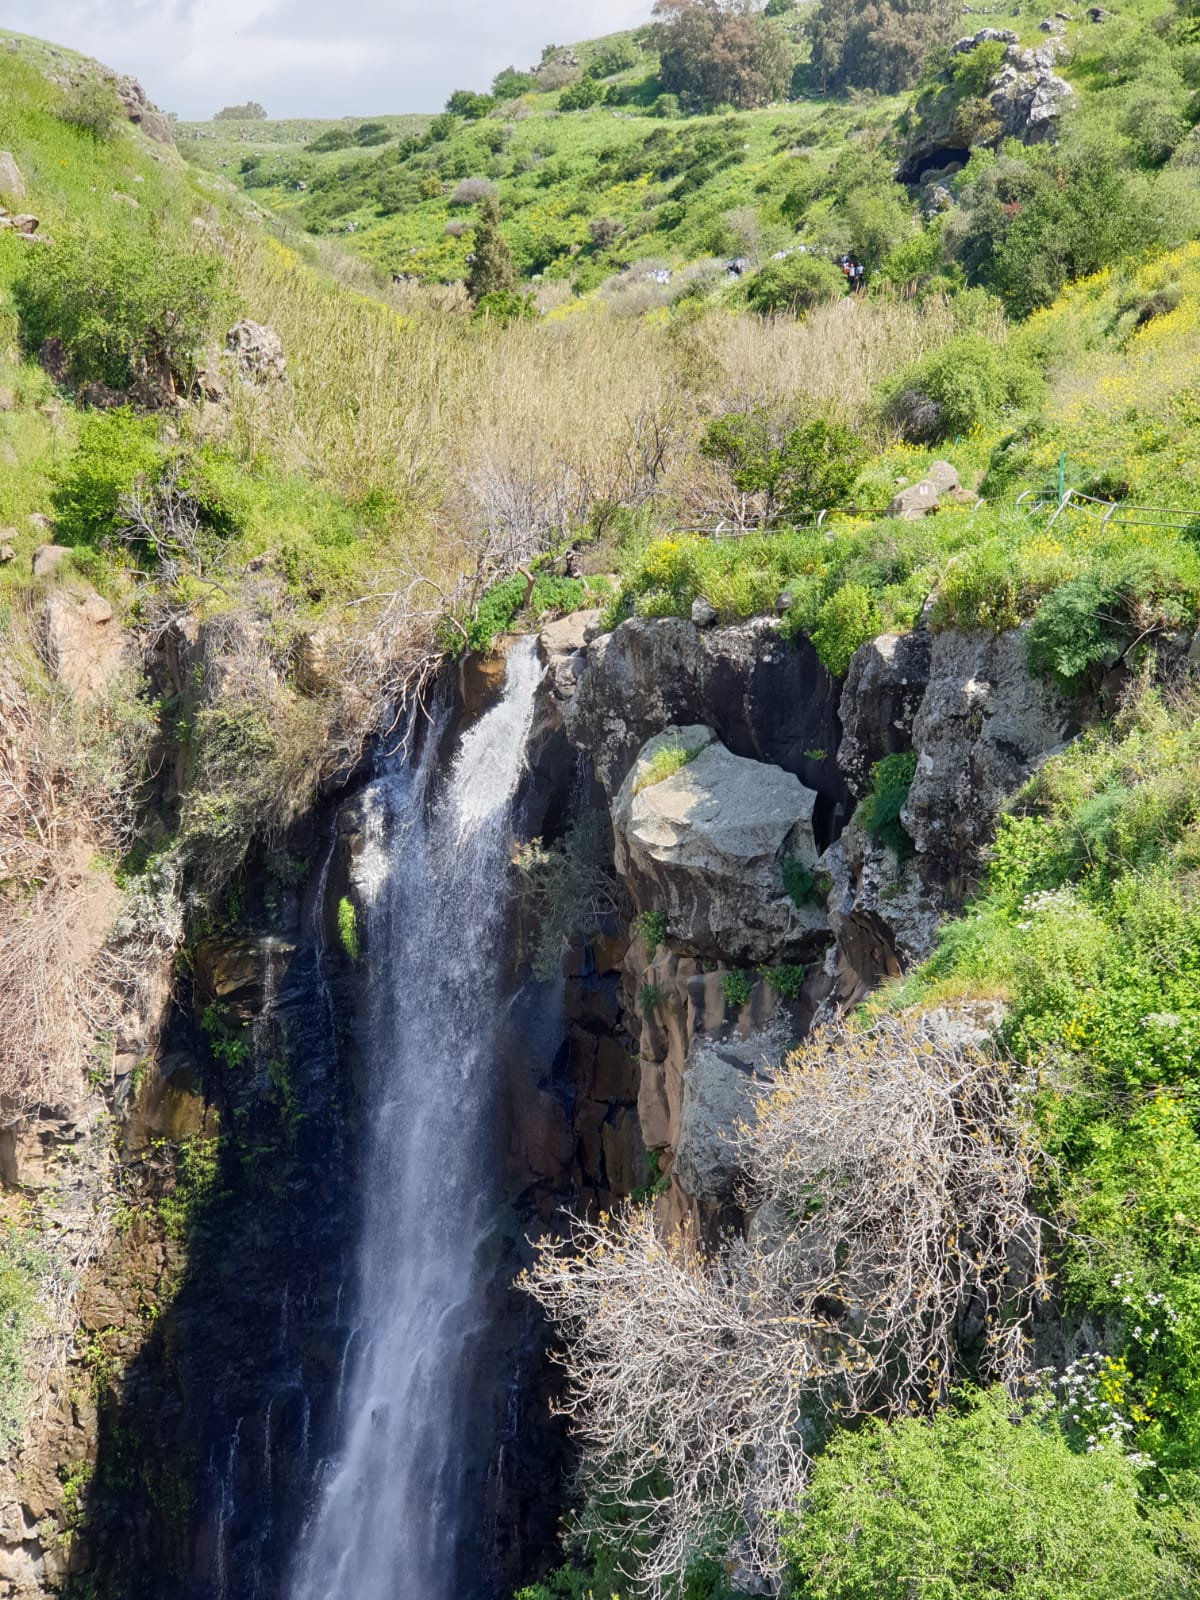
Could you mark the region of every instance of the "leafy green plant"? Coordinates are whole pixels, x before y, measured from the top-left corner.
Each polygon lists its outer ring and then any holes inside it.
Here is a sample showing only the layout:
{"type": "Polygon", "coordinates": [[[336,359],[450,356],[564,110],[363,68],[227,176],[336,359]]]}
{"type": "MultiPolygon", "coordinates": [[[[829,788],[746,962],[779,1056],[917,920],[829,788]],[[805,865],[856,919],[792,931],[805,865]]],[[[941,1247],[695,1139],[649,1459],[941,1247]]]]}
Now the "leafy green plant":
{"type": "Polygon", "coordinates": [[[631,791],[635,796],[648,788],[667,780],[699,757],[703,752],[705,746],[685,747],[679,737],[675,737],[661,744],[639,768],[631,791]]]}
{"type": "Polygon", "coordinates": [[[665,942],[668,926],[667,917],[664,912],[656,910],[640,913],[636,919],[636,929],[649,950],[653,953],[665,942]]]}
{"type": "Polygon", "coordinates": [[[58,474],[51,499],[59,535],[66,543],[95,545],[114,535],[119,504],[140,479],[156,477],[167,455],[158,441],[158,431],[153,419],[138,416],[125,407],[84,415],[75,448],[58,474]]]}
{"type": "Polygon", "coordinates": [[[798,908],[821,904],[829,892],[830,882],[827,874],[814,872],[794,857],[786,857],[782,864],[782,878],[784,891],[798,908]]]}
{"type": "Polygon", "coordinates": [[[795,1000],[800,997],[806,976],[806,968],[802,965],[792,964],[772,967],[762,967],[758,968],[759,976],[766,982],[784,999],[795,1000]]]}
{"type": "Polygon", "coordinates": [[[881,632],[881,618],[873,596],[864,585],[853,582],[841,584],[819,607],[809,636],[820,660],[833,676],[841,677],[846,674],[855,651],[881,632]]]}
{"type": "Polygon", "coordinates": [[[137,217],[101,228],[81,223],[58,230],[54,249],[29,254],[13,288],[25,338],[35,349],[49,338],[61,339],[74,382],[97,381],[125,393],[138,381],[187,389],[193,376],[197,353],[224,308],[222,261],[168,226],[137,217]]]}
{"type": "Polygon", "coordinates": [[[342,897],[339,901],[337,911],[337,926],[339,942],[344,956],[350,964],[356,966],[360,959],[360,945],[357,909],[348,897],[342,897]]]}
{"type": "Polygon", "coordinates": [[[46,1263],[41,1253],[27,1237],[11,1223],[0,1224],[0,1444],[9,1444],[19,1436],[29,1389],[26,1367],[26,1346],[40,1319],[38,1304],[38,1284],[46,1269],[46,1263]]]}
{"type": "Polygon", "coordinates": [[[522,612],[527,612],[531,620],[546,616],[568,613],[581,607],[586,597],[586,585],[582,580],[558,577],[551,573],[536,572],[531,586],[527,578],[519,573],[501,580],[486,590],[465,630],[468,648],[481,652],[487,651],[498,636],[510,630],[522,612]]]}
{"type": "Polygon", "coordinates": [[[743,1006],[749,1001],[754,986],[749,973],[735,969],[721,973],[720,983],[723,996],[727,1005],[736,1008],[743,1006]]]}
{"type": "Polygon", "coordinates": [[[1039,373],[1030,364],[979,335],[966,334],[950,342],[893,382],[887,390],[886,414],[908,439],[934,441],[968,433],[995,419],[1006,408],[1029,409],[1040,400],[1044,387],[1039,373]]]}
{"type": "Polygon", "coordinates": [[[780,261],[767,262],[749,281],[746,292],[747,304],[759,314],[800,316],[816,307],[841,298],[846,290],[846,278],[832,262],[821,256],[795,253],[780,261]]]}
{"type": "Polygon", "coordinates": [[[769,528],[781,519],[796,522],[842,503],[848,495],[865,457],[864,442],[847,427],[816,417],[794,427],[781,427],[763,406],[744,412],[730,412],[710,423],[700,443],[701,455],[724,466],[733,487],[741,494],[761,497],[761,523],[769,528]]]}
{"type": "Polygon", "coordinates": [[[907,800],[916,770],[916,753],[911,751],[890,755],[877,762],[871,769],[869,788],[858,808],[857,819],[868,834],[894,851],[901,859],[912,850],[912,841],[901,823],[901,812],[907,800]]]}
{"type": "Polygon", "coordinates": [[[172,1150],[173,1181],[171,1187],[159,1200],[158,1210],[168,1237],[185,1243],[205,1207],[217,1194],[220,1188],[219,1147],[217,1138],[198,1134],[180,1141],[172,1150]]]}
{"type": "Polygon", "coordinates": [[[639,1004],[643,1015],[648,1017],[668,1004],[671,996],[670,990],[662,986],[648,982],[642,985],[639,992],[639,1004]]]}
{"type": "Polygon", "coordinates": [[[646,1183],[632,1191],[629,1198],[634,1204],[645,1204],[666,1194],[670,1187],[670,1178],[660,1172],[661,1156],[660,1151],[654,1150],[646,1154],[646,1183]]]}
{"type": "Polygon", "coordinates": [[[964,1600],[1046,1600],[1129,1600],[1130,1595],[1168,1593],[1171,1570],[1155,1549],[1153,1526],[1141,1512],[1135,1464],[1111,1446],[1076,1455],[1056,1426],[1047,1401],[1019,1409],[1001,1389],[966,1398],[961,1409],[886,1425],[873,1421],[858,1431],[839,1430],[816,1462],[801,1514],[783,1542],[794,1591],[819,1600],[910,1600],[951,1594],[964,1600]]]}

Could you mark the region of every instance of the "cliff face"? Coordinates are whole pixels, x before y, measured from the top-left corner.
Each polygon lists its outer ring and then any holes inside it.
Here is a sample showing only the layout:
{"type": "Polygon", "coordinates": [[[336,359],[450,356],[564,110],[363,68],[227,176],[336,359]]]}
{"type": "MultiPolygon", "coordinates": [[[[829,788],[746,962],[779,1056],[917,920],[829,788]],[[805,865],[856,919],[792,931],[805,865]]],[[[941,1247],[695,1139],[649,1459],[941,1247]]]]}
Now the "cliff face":
{"type": "MultiPolygon", "coordinates": [[[[498,1593],[530,1578],[553,1546],[566,1444],[546,1402],[554,1390],[538,1316],[510,1285],[537,1234],[567,1206],[598,1212],[636,1190],[653,1197],[663,1226],[687,1225],[701,1243],[743,1223],[729,1138],[791,1041],[929,951],[937,921],[968,894],[1003,797],[1078,728],[1079,709],[1028,676],[1018,636],[881,638],[860,649],[840,686],[806,645],[785,643],[770,620],[711,630],[677,620],[635,620],[604,636],[587,614],[547,628],[538,644],[545,665],[516,813],[521,837],[553,844],[592,817],[615,898],[586,934],[568,934],[559,976],[540,982],[529,974],[537,921],[518,897],[508,932],[511,1004],[498,1037],[499,1106],[494,1155],[505,1196],[488,1317],[492,1380],[479,1400],[479,1423],[496,1442],[488,1481],[477,1486],[498,1593]],[[880,760],[912,755],[900,851],[854,816],[880,760]]],[[[82,1236],[101,1217],[101,1236],[79,1250],[82,1279],[65,1297],[22,1444],[0,1474],[0,1600],[71,1590],[116,1598],[283,1594],[288,1561],[335,1431],[347,1363],[353,1360],[352,1257],[360,1190],[364,974],[388,952],[348,947],[344,918],[361,898],[362,821],[354,782],[245,870],[236,922],[194,938],[174,975],[161,961],[119,1043],[122,1072],[72,1105],[49,1106],[0,1136],[0,1179],[82,1236]]],[[[498,675],[487,662],[463,665],[436,759],[444,770],[469,724],[498,694],[498,675]]]]}

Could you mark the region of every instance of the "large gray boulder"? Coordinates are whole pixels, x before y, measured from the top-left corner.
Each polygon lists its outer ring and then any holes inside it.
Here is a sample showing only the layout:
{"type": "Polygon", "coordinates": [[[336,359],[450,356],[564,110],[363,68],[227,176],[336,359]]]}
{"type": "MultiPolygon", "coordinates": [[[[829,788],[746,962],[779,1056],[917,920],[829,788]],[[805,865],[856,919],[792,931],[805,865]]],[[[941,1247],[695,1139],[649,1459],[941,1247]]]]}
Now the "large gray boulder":
{"type": "Polygon", "coordinates": [[[640,910],[665,912],[673,940],[699,954],[735,962],[767,961],[811,948],[825,926],[824,915],[813,907],[797,908],[783,889],[783,862],[790,857],[811,870],[818,854],[811,826],[816,795],[783,769],[733,755],[706,725],[668,728],[644,744],[612,807],[616,866],[640,910]],[[674,773],[656,782],[647,782],[655,756],[670,746],[697,753],[674,773]]]}
{"type": "Polygon", "coordinates": [[[20,202],[26,195],[26,188],[23,176],[12,154],[7,151],[0,151],[0,195],[8,200],[20,202]]]}
{"type": "Polygon", "coordinates": [[[731,626],[698,628],[690,621],[676,618],[634,618],[587,644],[580,687],[563,713],[571,745],[587,754],[600,785],[611,803],[644,742],[668,725],[707,724],[732,753],[783,768],[817,793],[816,826],[818,837],[827,844],[849,812],[848,798],[834,757],[840,733],[837,713],[840,688],[806,640],[786,641],[774,620],[761,618],[731,626]]]}

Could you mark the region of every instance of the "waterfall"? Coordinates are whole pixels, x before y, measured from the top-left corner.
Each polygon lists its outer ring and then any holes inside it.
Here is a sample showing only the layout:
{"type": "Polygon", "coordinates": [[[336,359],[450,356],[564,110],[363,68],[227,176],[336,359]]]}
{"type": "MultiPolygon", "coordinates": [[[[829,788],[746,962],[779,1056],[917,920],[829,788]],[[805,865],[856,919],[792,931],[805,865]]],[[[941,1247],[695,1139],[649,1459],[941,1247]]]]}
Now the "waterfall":
{"type": "Polygon", "coordinates": [[[473,1502],[489,1440],[481,1439],[475,1394],[504,1379],[481,1370],[490,1241],[497,1202],[492,1154],[495,1018],[503,1005],[504,931],[511,808],[524,763],[540,667],[532,641],[518,643],[509,656],[502,701],[467,732],[447,783],[434,793],[436,738],[428,738],[421,762],[387,765],[370,789],[364,870],[369,978],[367,1143],[361,1173],[363,1212],[357,1291],[357,1337],[341,1415],[341,1439],[301,1545],[290,1589],[291,1600],[483,1600],[488,1588],[472,1545],[482,1529],[484,1506],[473,1502]]]}

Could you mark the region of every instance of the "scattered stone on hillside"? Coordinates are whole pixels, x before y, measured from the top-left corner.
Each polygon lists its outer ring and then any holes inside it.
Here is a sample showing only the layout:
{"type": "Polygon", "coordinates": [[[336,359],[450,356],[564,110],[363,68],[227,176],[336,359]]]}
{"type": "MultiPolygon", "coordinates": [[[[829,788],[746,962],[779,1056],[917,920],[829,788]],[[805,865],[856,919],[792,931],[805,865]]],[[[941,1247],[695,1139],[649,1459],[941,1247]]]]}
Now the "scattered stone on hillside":
{"type": "Polygon", "coordinates": [[[317,695],[324,693],[331,687],[333,663],[331,646],[334,640],[329,630],[319,628],[302,633],[296,645],[294,656],[294,680],[297,688],[304,694],[317,695]]]}
{"type": "Polygon", "coordinates": [[[32,557],[32,577],[39,578],[50,576],[71,553],[69,548],[53,544],[45,544],[34,550],[32,557]]]}
{"type": "Polygon", "coordinates": [[[11,214],[0,206],[0,229],[10,230],[19,234],[30,235],[35,234],[39,226],[39,219],[35,216],[28,214],[11,214]]]}
{"type": "Polygon", "coordinates": [[[236,356],[238,372],[244,381],[259,385],[282,381],[286,376],[286,360],[281,339],[272,328],[243,318],[230,330],[226,340],[226,349],[236,356]]]}
{"type": "Polygon", "coordinates": [[[122,392],[111,388],[96,379],[81,387],[76,396],[78,404],[84,408],[100,410],[116,408],[128,404],[129,396],[122,392]]]}
{"type": "MultiPolygon", "coordinates": [[[[16,558],[16,550],[13,544],[6,542],[0,542],[0,565],[5,565],[13,562],[16,558]]],[[[15,530],[6,529],[1,532],[15,534],[15,530]]]]}
{"type": "Polygon", "coordinates": [[[973,34],[959,39],[951,47],[951,55],[967,54],[974,50],[978,45],[989,42],[1002,42],[1013,47],[1019,44],[1019,37],[1015,32],[1006,29],[1000,30],[988,26],[973,34]]]}
{"type": "Polygon", "coordinates": [[[7,151],[0,151],[0,194],[11,200],[20,201],[25,198],[26,188],[23,176],[12,154],[7,151]]]}
{"type": "Polygon", "coordinates": [[[52,519],[43,512],[33,512],[28,515],[28,523],[34,530],[47,532],[52,530],[54,525],[52,519]]]}
{"type": "Polygon", "coordinates": [[[125,194],[118,190],[112,192],[111,198],[114,202],[125,205],[133,209],[140,209],[140,202],[133,196],[125,194]]]}
{"type": "Polygon", "coordinates": [[[1040,31],[1051,35],[1062,35],[1065,31],[1065,24],[1058,16],[1041,20],[1038,26],[1040,31]]]}
{"type": "Polygon", "coordinates": [[[1017,137],[1027,144],[1039,143],[1048,136],[1055,121],[1074,93],[1070,85],[1052,70],[1058,51],[1057,45],[1049,44],[1036,51],[1020,52],[1016,59],[1006,63],[992,83],[988,99],[1000,123],[1002,137],[1017,137]]]}
{"type": "Polygon", "coordinates": [[[918,520],[936,507],[944,496],[950,495],[959,489],[959,479],[955,468],[948,462],[936,462],[928,470],[924,478],[917,483],[900,490],[890,502],[886,514],[892,519],[905,521],[918,520]]]}
{"type": "Polygon", "coordinates": [[[788,857],[811,869],[817,857],[812,821],[817,794],[781,768],[733,755],[707,726],[670,727],[645,743],[623,783],[612,808],[616,868],[641,910],[663,910],[676,940],[698,953],[735,961],[775,960],[810,943],[826,922],[815,908],[798,909],[783,890],[782,865],[788,857]],[[670,776],[641,786],[657,753],[678,744],[691,758],[670,776]]]}
{"type": "Polygon", "coordinates": [[[112,625],[112,606],[100,596],[93,593],[81,599],[56,592],[48,597],[43,607],[44,655],[48,666],[60,684],[71,694],[81,699],[90,699],[102,691],[123,663],[126,640],[120,628],[112,625]]]}
{"type": "Polygon", "coordinates": [[[716,610],[705,597],[699,596],[692,602],[691,613],[691,621],[697,628],[708,628],[716,623],[718,615],[716,610]]]}
{"type": "Polygon", "coordinates": [[[17,404],[15,392],[7,386],[0,385],[0,412],[9,412],[15,409],[17,404]]]}

